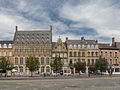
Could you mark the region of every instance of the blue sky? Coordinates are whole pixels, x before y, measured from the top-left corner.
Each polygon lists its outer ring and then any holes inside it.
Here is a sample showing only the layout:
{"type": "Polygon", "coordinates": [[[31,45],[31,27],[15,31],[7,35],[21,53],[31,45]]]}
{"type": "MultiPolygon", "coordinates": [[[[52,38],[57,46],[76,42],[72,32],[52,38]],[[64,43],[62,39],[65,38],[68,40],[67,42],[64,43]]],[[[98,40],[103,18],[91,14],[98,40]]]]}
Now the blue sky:
{"type": "Polygon", "coordinates": [[[94,40],[98,39],[99,42],[105,42],[109,43],[111,42],[111,38],[114,37],[116,38],[116,41],[120,41],[120,0],[0,0],[0,40],[12,40],[14,35],[15,30],[15,26],[18,25],[19,30],[49,30],[49,27],[51,23],[53,27],[53,41],[56,41],[59,36],[63,39],[64,42],[65,38],[66,36],[70,39],[79,39],[83,36],[87,39],[94,39],[94,40]]]}

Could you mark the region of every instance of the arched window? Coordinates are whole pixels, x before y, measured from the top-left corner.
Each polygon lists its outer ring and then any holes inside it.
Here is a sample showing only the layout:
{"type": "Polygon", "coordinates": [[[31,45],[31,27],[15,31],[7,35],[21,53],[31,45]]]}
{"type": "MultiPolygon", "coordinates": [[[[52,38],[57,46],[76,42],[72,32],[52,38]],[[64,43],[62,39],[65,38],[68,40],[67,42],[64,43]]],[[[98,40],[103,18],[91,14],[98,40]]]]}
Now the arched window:
{"type": "Polygon", "coordinates": [[[46,68],[46,72],[50,72],[50,69],[48,65],[46,68]]]}
{"type": "Polygon", "coordinates": [[[74,49],[78,48],[76,47],[78,46],[74,45],[74,49]]]}
{"type": "Polygon", "coordinates": [[[41,72],[44,72],[44,66],[41,67],[41,72]]]}
{"type": "Polygon", "coordinates": [[[23,66],[20,66],[20,72],[23,72],[23,66]]]}
{"type": "Polygon", "coordinates": [[[81,49],[81,45],[78,45],[78,49],[81,49]]]}
{"type": "Polygon", "coordinates": [[[94,45],[91,45],[91,48],[94,49],[94,45]]]}
{"type": "Polygon", "coordinates": [[[72,49],[72,45],[69,45],[69,48],[72,49]]]}
{"type": "Polygon", "coordinates": [[[18,70],[18,67],[16,66],[15,65],[15,70],[19,71],[18,70]]]}

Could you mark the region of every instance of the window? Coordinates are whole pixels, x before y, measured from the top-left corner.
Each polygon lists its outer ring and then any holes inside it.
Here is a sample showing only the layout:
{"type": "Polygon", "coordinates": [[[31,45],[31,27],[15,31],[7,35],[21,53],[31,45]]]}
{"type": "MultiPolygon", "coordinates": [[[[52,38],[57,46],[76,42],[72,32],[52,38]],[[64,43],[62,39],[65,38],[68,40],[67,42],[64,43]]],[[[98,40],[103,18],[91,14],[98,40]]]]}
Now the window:
{"type": "Polygon", "coordinates": [[[46,70],[46,72],[50,72],[50,69],[47,65],[46,70]]]}
{"type": "Polygon", "coordinates": [[[20,72],[23,72],[23,68],[24,67],[20,66],[20,72]]]}
{"type": "Polygon", "coordinates": [[[9,52],[9,56],[12,56],[12,52],[9,52]]]}
{"type": "Polygon", "coordinates": [[[20,64],[23,64],[23,57],[20,57],[20,64]]]}
{"type": "Polygon", "coordinates": [[[103,52],[101,50],[101,56],[103,56],[103,52]]]}
{"type": "Polygon", "coordinates": [[[61,52],[60,57],[63,57],[63,53],[62,54],[61,52]]]}
{"type": "Polygon", "coordinates": [[[112,57],[112,52],[110,52],[110,57],[112,57]]]}
{"type": "Polygon", "coordinates": [[[70,64],[72,64],[72,59],[70,59],[70,64]]]}
{"type": "Polygon", "coordinates": [[[44,65],[44,57],[41,57],[41,64],[44,65]]]}
{"type": "Polygon", "coordinates": [[[19,58],[15,57],[15,64],[18,64],[18,59],[19,58]]]}
{"type": "Polygon", "coordinates": [[[80,56],[80,52],[78,52],[78,56],[80,56]]]}
{"type": "Polygon", "coordinates": [[[72,49],[72,45],[70,45],[69,48],[72,49]]]}
{"type": "Polygon", "coordinates": [[[99,59],[96,59],[96,63],[98,60],[99,59]]]}
{"type": "Polygon", "coordinates": [[[120,70],[119,68],[115,68],[115,72],[119,72],[120,70]]]}
{"type": "Polygon", "coordinates": [[[82,62],[85,62],[85,59],[82,59],[82,62]]]}
{"type": "Polygon", "coordinates": [[[64,59],[64,64],[67,64],[67,59],[64,59]]]}
{"type": "Polygon", "coordinates": [[[0,57],[1,55],[1,50],[0,52],[0,57]]]}
{"type": "Polygon", "coordinates": [[[92,59],[92,65],[94,65],[94,59],[92,59]]]}
{"type": "Polygon", "coordinates": [[[88,52],[88,56],[90,56],[90,52],[88,52]]]}
{"type": "Polygon", "coordinates": [[[110,59],[110,63],[112,66],[112,59],[110,59]]]}
{"type": "Polygon", "coordinates": [[[115,52],[115,57],[117,57],[117,52],[115,52]]]}
{"type": "Polygon", "coordinates": [[[74,57],[76,57],[76,52],[74,52],[74,57]]]}
{"type": "Polygon", "coordinates": [[[55,53],[54,52],[52,56],[55,57],[55,53]]]}
{"type": "Polygon", "coordinates": [[[85,52],[82,52],[82,56],[84,57],[85,56],[85,52]]]}
{"type": "Polygon", "coordinates": [[[76,63],[76,59],[74,59],[74,63],[76,63]]]}
{"type": "Polygon", "coordinates": [[[41,72],[44,72],[44,66],[41,67],[41,72]]]}
{"type": "Polygon", "coordinates": [[[64,57],[67,57],[67,55],[68,54],[64,53],[64,57]]]}
{"type": "Polygon", "coordinates": [[[107,57],[107,52],[105,52],[105,56],[107,57]]]}
{"type": "Polygon", "coordinates": [[[7,56],[7,52],[5,50],[4,52],[4,56],[7,56]]]}
{"type": "Polygon", "coordinates": [[[94,53],[97,55],[95,56],[98,56],[98,52],[94,53]]]}
{"type": "Polygon", "coordinates": [[[117,64],[117,59],[115,59],[115,64],[117,64]]]}
{"type": "Polygon", "coordinates": [[[72,52],[70,52],[70,57],[72,57],[72,52]]]}
{"type": "Polygon", "coordinates": [[[46,64],[49,65],[49,58],[46,58],[46,64]]]}
{"type": "Polygon", "coordinates": [[[90,59],[87,60],[87,65],[90,65],[90,59]]]}
{"type": "Polygon", "coordinates": [[[92,56],[94,56],[94,52],[92,52],[92,56]]]}

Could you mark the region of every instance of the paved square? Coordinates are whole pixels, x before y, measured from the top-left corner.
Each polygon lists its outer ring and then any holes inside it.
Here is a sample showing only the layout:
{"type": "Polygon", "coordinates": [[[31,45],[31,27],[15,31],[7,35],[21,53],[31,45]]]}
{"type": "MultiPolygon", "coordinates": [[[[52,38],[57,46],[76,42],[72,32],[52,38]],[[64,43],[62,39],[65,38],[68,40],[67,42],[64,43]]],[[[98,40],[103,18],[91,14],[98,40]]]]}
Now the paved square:
{"type": "Polygon", "coordinates": [[[89,78],[81,79],[49,79],[47,80],[48,79],[43,80],[45,79],[41,80],[0,80],[0,90],[120,90],[120,79],[119,77],[115,77],[111,80],[110,78],[91,78],[87,79],[89,78]]]}

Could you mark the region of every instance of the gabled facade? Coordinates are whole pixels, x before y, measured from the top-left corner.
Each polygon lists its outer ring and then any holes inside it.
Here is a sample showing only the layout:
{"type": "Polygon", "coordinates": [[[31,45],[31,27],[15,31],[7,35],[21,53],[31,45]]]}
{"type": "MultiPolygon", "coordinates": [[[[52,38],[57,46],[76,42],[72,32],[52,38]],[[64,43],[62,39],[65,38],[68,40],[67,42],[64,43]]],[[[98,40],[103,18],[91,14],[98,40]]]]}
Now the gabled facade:
{"type": "Polygon", "coordinates": [[[61,58],[64,64],[63,69],[63,74],[67,74],[66,75],[70,74],[70,69],[68,63],[67,49],[67,47],[66,43],[62,42],[61,38],[59,37],[57,41],[58,42],[53,42],[52,45],[52,60],[54,60],[57,55],[57,57],[61,57],[61,58]]]}

